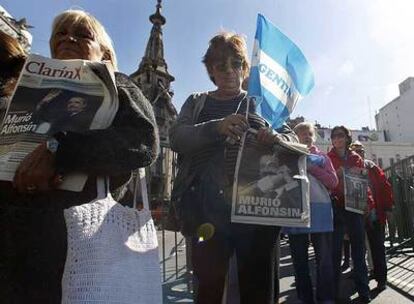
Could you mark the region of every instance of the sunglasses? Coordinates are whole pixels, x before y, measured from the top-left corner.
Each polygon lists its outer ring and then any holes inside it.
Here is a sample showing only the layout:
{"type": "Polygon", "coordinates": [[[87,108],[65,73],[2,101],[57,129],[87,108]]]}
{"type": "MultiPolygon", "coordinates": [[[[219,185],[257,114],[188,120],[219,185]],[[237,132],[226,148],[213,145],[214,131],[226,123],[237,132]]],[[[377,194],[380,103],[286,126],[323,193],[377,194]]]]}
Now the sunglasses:
{"type": "Polygon", "coordinates": [[[218,62],[218,63],[213,65],[215,69],[220,70],[218,71],[224,72],[230,69],[240,70],[243,66],[244,60],[240,59],[230,59],[230,60],[218,62]]]}
{"type": "Polygon", "coordinates": [[[344,138],[347,136],[343,133],[336,133],[331,135],[331,139],[336,138],[344,138]]]}

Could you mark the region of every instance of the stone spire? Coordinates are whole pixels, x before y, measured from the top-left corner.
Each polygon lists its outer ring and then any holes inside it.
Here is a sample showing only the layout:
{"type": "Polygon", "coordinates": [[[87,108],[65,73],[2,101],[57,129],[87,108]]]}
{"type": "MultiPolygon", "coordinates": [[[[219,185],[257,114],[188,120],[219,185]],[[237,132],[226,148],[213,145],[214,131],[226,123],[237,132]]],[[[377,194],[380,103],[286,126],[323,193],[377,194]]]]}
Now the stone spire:
{"type": "Polygon", "coordinates": [[[161,15],[161,0],[157,0],[156,12],[149,17],[150,22],[153,24],[150,36],[145,51],[144,55],[137,71],[130,75],[130,78],[138,85],[153,107],[158,127],[160,139],[160,153],[158,159],[151,167],[147,176],[149,182],[148,187],[151,203],[157,205],[161,206],[161,203],[170,199],[173,173],[173,164],[174,154],[169,147],[169,130],[177,117],[177,112],[172,102],[173,93],[170,88],[171,83],[175,78],[169,74],[167,64],[164,57],[164,51],[162,27],[166,22],[165,17],[161,15]]]}
{"type": "Polygon", "coordinates": [[[156,12],[148,18],[153,25],[149,39],[146,47],[145,54],[141,62],[137,71],[130,75],[131,77],[142,90],[145,95],[152,103],[156,100],[161,91],[163,96],[166,93],[173,94],[170,91],[170,84],[175,78],[169,74],[167,64],[164,58],[164,51],[162,27],[166,22],[165,17],[161,15],[161,0],[157,0],[156,12]]]}

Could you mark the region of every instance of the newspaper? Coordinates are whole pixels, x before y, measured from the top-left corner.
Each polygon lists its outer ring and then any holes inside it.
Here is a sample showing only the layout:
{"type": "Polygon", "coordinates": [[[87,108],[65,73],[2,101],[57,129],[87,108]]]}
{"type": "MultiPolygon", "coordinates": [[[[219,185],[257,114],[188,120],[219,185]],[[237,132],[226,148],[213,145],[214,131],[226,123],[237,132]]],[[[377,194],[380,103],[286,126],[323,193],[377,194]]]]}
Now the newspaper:
{"type": "Polygon", "coordinates": [[[293,227],[310,227],[309,182],[306,174],[306,161],[307,149],[305,145],[281,142],[273,149],[262,144],[257,141],[255,132],[250,129],[242,138],[242,142],[238,154],[233,190],[231,221],[239,223],[293,227]]]}
{"type": "Polygon", "coordinates": [[[344,193],[345,209],[352,212],[363,214],[366,212],[367,204],[367,200],[368,188],[369,184],[368,177],[357,174],[353,174],[347,171],[348,170],[343,170],[344,182],[344,193]]]}
{"type": "MultiPolygon", "coordinates": [[[[115,84],[114,73],[110,64],[99,63],[82,60],[62,60],[52,59],[36,55],[30,55],[26,61],[0,128],[0,180],[12,181],[16,170],[24,157],[33,151],[37,145],[59,131],[83,132],[94,129],[105,129],[111,124],[118,109],[118,97],[115,84]]],[[[82,191],[88,175],[80,172],[74,172],[65,176],[60,189],[75,191],[82,191]]]]}

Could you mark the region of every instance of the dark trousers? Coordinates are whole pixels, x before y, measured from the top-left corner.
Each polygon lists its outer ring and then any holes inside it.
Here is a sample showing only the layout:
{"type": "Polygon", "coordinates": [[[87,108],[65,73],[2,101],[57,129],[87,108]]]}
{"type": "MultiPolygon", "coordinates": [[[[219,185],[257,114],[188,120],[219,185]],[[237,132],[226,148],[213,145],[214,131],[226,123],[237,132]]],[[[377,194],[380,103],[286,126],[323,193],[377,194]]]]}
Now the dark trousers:
{"type": "MultiPolygon", "coordinates": [[[[334,272],[332,266],[332,233],[328,232],[324,233],[314,233],[310,234],[310,237],[315,251],[317,276],[316,281],[316,297],[319,302],[329,302],[333,303],[335,294],[334,291],[334,272]]],[[[309,268],[308,258],[309,234],[291,234],[289,237],[290,246],[295,274],[296,290],[299,298],[303,303],[310,304],[314,304],[313,291],[309,268]]]]}
{"type": "Polygon", "coordinates": [[[365,245],[365,231],[363,215],[344,210],[343,208],[334,208],[334,225],[333,248],[333,258],[335,278],[336,294],[338,297],[339,293],[339,284],[341,272],[342,247],[345,228],[348,233],[351,246],[351,255],[354,267],[353,272],[353,276],[357,291],[358,291],[359,295],[365,296],[369,296],[368,275],[367,266],[365,260],[365,254],[366,250],[365,245]]]}
{"type": "Polygon", "coordinates": [[[274,304],[274,285],[275,261],[275,246],[277,237],[280,231],[279,227],[264,226],[241,224],[231,224],[229,234],[217,233],[210,239],[202,242],[197,239],[192,239],[192,261],[194,273],[195,285],[197,288],[195,303],[200,304],[221,304],[226,275],[228,270],[229,260],[234,251],[237,259],[240,300],[241,304],[261,303],[266,304],[274,304]]]}
{"type": "Polygon", "coordinates": [[[66,230],[62,210],[46,210],[30,208],[15,208],[11,206],[7,208],[0,208],[0,253],[0,303],[5,304],[35,303],[52,304],[61,303],[61,282],[66,256],[66,230]]]}
{"type": "Polygon", "coordinates": [[[383,225],[377,221],[366,224],[366,230],[371,251],[372,259],[373,259],[374,275],[375,280],[380,284],[385,284],[387,280],[387,268],[384,243],[385,237],[384,225],[383,225]]]}

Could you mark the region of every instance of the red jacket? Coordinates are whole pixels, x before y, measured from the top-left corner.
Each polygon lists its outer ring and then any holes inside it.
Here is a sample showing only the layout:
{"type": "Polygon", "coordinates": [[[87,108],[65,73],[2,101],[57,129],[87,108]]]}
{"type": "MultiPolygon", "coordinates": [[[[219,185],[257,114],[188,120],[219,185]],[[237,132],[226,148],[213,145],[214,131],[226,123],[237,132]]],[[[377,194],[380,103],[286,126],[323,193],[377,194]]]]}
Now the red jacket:
{"type": "Polygon", "coordinates": [[[376,214],[378,221],[382,224],[386,224],[386,211],[392,211],[393,201],[392,187],[390,183],[387,179],[382,169],[378,167],[375,163],[369,160],[365,160],[365,166],[368,171],[368,175],[370,183],[370,186],[375,204],[376,214]]]}
{"type": "MultiPolygon", "coordinates": [[[[342,167],[345,168],[350,168],[355,167],[364,168],[364,162],[362,158],[356,153],[350,150],[346,151],[346,155],[344,159],[339,156],[333,147],[328,153],[333,165],[335,170],[337,170],[342,167]]],[[[344,207],[344,182],[342,176],[338,176],[339,180],[338,184],[332,192],[332,194],[335,198],[336,204],[339,207],[344,207]]],[[[368,201],[368,206],[369,210],[374,209],[374,201],[370,189],[368,189],[368,195],[367,193],[368,201]]]]}

